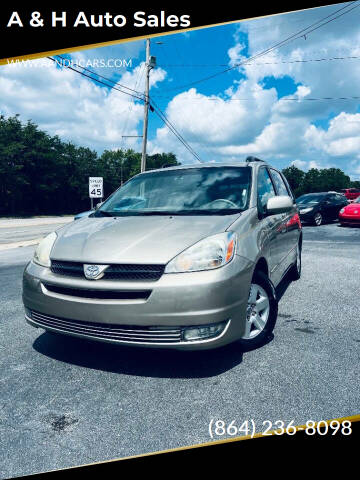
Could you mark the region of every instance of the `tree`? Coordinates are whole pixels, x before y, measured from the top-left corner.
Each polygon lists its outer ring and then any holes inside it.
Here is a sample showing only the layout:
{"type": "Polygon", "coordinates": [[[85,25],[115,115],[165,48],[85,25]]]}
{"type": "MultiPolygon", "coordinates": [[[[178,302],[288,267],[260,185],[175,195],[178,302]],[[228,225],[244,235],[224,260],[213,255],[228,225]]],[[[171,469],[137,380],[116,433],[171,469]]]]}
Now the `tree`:
{"type": "Polygon", "coordinates": [[[330,191],[339,191],[345,188],[349,188],[353,182],[350,181],[350,177],[345,174],[342,170],[337,168],[321,169],[312,168],[306,172],[303,171],[294,166],[290,166],[282,170],[290,185],[296,197],[308,193],[330,191]]]}
{"type": "Polygon", "coordinates": [[[302,184],[304,179],[305,173],[300,169],[293,165],[291,165],[291,166],[284,169],[282,171],[289,183],[291,188],[296,196],[297,196],[301,195],[302,189],[302,184]]]}
{"type": "MultiPolygon", "coordinates": [[[[64,142],[57,136],[52,136],[41,130],[32,120],[22,124],[18,115],[7,118],[0,116],[0,215],[72,214],[89,208],[88,176],[99,176],[104,178],[105,198],[131,177],[140,172],[141,154],[131,149],[126,150],[104,151],[101,156],[89,148],[75,145],[71,142],[64,142]]],[[[179,164],[173,152],[147,156],[147,169],[179,164]]]]}

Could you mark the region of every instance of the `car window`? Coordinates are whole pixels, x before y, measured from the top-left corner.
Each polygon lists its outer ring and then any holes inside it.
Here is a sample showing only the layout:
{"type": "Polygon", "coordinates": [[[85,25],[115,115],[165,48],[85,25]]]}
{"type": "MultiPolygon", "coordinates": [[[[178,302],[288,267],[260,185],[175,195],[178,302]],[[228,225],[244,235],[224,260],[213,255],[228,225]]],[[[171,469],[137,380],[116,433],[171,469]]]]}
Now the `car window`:
{"type": "Polygon", "coordinates": [[[310,204],[314,205],[324,201],[327,197],[322,194],[306,194],[297,198],[296,201],[297,204],[310,204]]]}
{"type": "Polygon", "coordinates": [[[201,215],[234,214],[247,209],[250,195],[251,177],[251,167],[223,167],[189,168],[169,170],[164,169],[135,176],[115,192],[113,196],[98,209],[94,216],[111,215],[119,216],[134,215],[201,215]]]}
{"type": "Polygon", "coordinates": [[[328,200],[333,204],[338,204],[339,202],[339,196],[335,194],[332,194],[328,196],[327,200],[328,200]]]}
{"type": "Polygon", "coordinates": [[[271,169],[271,173],[276,189],[278,195],[284,195],[288,196],[290,194],[289,193],[283,179],[279,173],[275,170],[271,169]]]}
{"type": "Polygon", "coordinates": [[[276,193],[272,181],[268,172],[266,168],[260,168],[258,175],[258,208],[260,213],[264,214],[266,210],[266,205],[269,198],[276,196],[276,193]]]}
{"type": "Polygon", "coordinates": [[[336,202],[339,204],[347,203],[347,201],[345,197],[341,195],[336,195],[336,202]]]}

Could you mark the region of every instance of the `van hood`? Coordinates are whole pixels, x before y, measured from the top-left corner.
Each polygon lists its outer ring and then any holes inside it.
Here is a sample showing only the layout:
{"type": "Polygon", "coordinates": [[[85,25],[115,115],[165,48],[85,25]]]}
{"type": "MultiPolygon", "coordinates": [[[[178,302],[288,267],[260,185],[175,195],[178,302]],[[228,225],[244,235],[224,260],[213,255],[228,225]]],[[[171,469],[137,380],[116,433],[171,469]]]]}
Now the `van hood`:
{"type": "Polygon", "coordinates": [[[109,218],[100,218],[92,217],[80,219],[62,227],[57,231],[58,237],[51,251],[50,259],[97,264],[126,263],[165,264],[182,251],[205,237],[226,231],[230,226],[241,214],[237,213],[233,215],[211,216],[129,216],[109,218]]]}

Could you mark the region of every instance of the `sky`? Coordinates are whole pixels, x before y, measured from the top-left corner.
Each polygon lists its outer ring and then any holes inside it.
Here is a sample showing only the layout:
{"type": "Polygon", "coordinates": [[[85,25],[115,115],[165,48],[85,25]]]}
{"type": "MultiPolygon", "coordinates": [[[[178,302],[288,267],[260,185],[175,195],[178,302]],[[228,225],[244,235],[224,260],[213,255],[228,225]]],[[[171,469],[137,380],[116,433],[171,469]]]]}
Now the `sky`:
{"type": "MultiPolygon", "coordinates": [[[[302,169],[339,167],[354,179],[360,179],[360,8],[355,9],[318,29],[242,66],[236,66],[248,58],[273,46],[295,33],[338,10],[342,4],[158,37],[151,40],[151,54],[155,56],[157,65],[150,73],[150,97],[162,111],[203,161],[242,161],[249,155],[255,155],[280,168],[295,165],[302,169]],[[215,74],[210,80],[198,81],[215,74]],[[342,99],[338,97],[359,97],[342,99]]],[[[50,60],[41,59],[29,62],[24,66],[0,65],[0,112],[6,116],[19,114],[22,121],[32,120],[49,133],[95,150],[100,154],[106,149],[131,148],[141,152],[141,140],[144,108],[141,101],[88,79],[68,69],[54,66],[50,60]]],[[[98,74],[140,92],[144,91],[145,40],[86,50],[66,55],[68,59],[93,62],[88,67],[98,74]],[[97,68],[94,61],[117,59],[119,67],[97,68]]],[[[198,162],[153,112],[149,112],[148,154],[173,151],[181,163],[198,162]]]]}

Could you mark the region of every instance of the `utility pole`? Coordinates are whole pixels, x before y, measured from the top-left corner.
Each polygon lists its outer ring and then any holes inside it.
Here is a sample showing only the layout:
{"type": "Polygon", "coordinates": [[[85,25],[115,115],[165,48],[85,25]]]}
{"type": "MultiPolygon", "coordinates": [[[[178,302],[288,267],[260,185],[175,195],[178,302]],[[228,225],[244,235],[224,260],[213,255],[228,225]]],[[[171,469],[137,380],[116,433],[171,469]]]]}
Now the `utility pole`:
{"type": "MultiPolygon", "coordinates": [[[[142,138],[142,136],[136,135],[122,135],[122,139],[127,138],[142,138]]],[[[121,187],[123,184],[123,165],[124,159],[122,159],[121,164],[121,187]]]]}
{"type": "Polygon", "coordinates": [[[146,152],[147,142],[148,120],[149,98],[149,83],[150,71],[152,67],[150,64],[150,41],[149,37],[146,41],[146,71],[145,88],[144,111],[143,135],[142,151],[141,166],[141,172],[144,172],[146,169],[146,152]]]}

